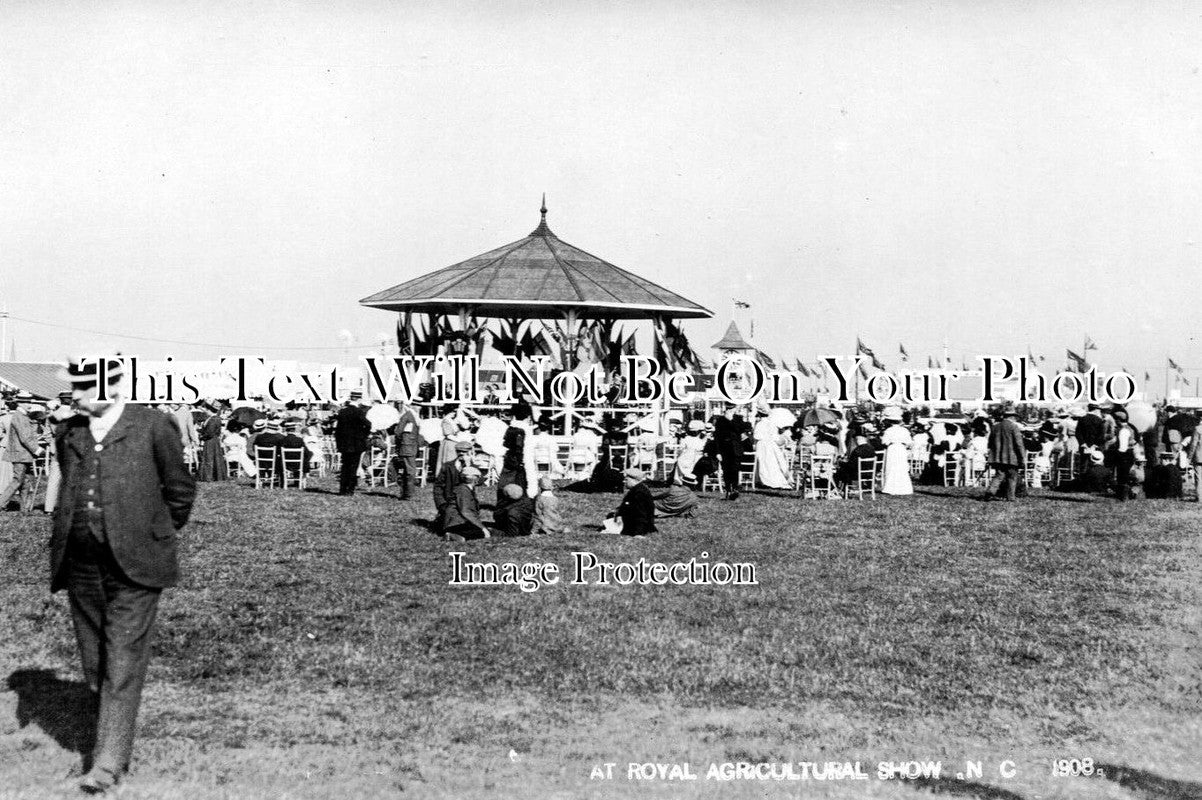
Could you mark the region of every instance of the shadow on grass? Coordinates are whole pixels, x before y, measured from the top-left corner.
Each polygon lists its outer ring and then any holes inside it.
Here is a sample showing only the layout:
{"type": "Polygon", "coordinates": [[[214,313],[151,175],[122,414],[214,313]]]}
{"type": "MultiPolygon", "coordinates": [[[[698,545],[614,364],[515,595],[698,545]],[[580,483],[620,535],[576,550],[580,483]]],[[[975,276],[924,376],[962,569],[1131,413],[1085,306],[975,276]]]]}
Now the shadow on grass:
{"type": "Polygon", "coordinates": [[[906,782],[911,786],[929,791],[934,794],[959,796],[973,798],[977,800],[1025,800],[1022,795],[990,785],[960,779],[942,778],[919,778],[906,782]]]}
{"type": "Polygon", "coordinates": [[[1199,800],[1202,796],[1202,783],[1176,780],[1162,777],[1140,769],[1099,763],[1094,766],[1101,771],[1104,778],[1117,783],[1125,789],[1147,800],[1199,800]]]}
{"type": "Polygon", "coordinates": [[[19,669],[9,675],[7,685],[18,696],[17,721],[21,728],[34,723],[65,750],[86,755],[90,753],[95,743],[96,697],[84,682],[60,680],[52,671],[43,669],[19,669]]]}

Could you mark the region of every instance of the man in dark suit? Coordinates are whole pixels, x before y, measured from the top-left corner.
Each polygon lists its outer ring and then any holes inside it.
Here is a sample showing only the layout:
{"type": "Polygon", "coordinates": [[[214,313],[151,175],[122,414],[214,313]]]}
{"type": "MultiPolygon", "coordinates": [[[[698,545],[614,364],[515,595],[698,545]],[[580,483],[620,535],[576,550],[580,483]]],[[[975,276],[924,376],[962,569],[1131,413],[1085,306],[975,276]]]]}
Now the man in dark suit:
{"type": "MultiPolygon", "coordinates": [[[[284,431],[278,440],[276,466],[282,476],[284,472],[283,449],[296,450],[301,450],[301,473],[307,475],[310,470],[310,452],[306,446],[304,440],[300,434],[303,424],[300,419],[290,419],[283,425],[284,431]]],[[[294,468],[289,474],[289,480],[297,477],[294,468]]]]}
{"type": "Polygon", "coordinates": [[[410,499],[414,480],[416,476],[416,458],[420,444],[420,436],[417,416],[410,404],[406,402],[402,404],[400,417],[396,425],[396,449],[398,460],[398,480],[400,484],[402,501],[410,499]]]}
{"type": "Polygon", "coordinates": [[[447,509],[456,503],[456,490],[462,479],[462,473],[469,465],[469,460],[475,448],[470,442],[456,442],[454,446],[456,454],[455,460],[445,463],[436,476],[433,483],[433,499],[436,509],[436,516],[432,525],[437,533],[445,530],[447,509]]]}
{"type": "Polygon", "coordinates": [[[173,419],[160,411],[125,402],[121,381],[121,362],[111,357],[105,359],[108,398],[99,400],[97,360],[75,359],[61,375],[73,385],[73,405],[82,413],[69,419],[55,446],[63,478],[50,544],[52,593],[66,587],[85,678],[97,696],[98,718],[95,746],[79,788],[88,793],[102,793],[119,781],[129,767],[136,719],[151,649],[152,632],[161,591],[178,581],[176,535],[188,520],[195,494],[195,481],[184,464],[180,433],[173,419]]]}
{"type": "Polygon", "coordinates": [[[732,412],[726,417],[718,416],[714,418],[715,430],[714,440],[716,449],[721,461],[722,474],[727,500],[735,500],[739,496],[738,479],[746,447],[746,441],[750,430],[742,415],[732,412]]]}
{"type": "Polygon", "coordinates": [[[615,514],[622,521],[622,535],[641,536],[658,531],[654,524],[655,512],[654,499],[645,482],[645,475],[639,468],[629,468],[624,473],[624,483],[627,491],[615,514]]]}
{"type": "Polygon", "coordinates": [[[362,392],[352,390],[348,403],[337,413],[334,436],[337,449],[340,454],[340,495],[352,495],[358,483],[358,472],[363,454],[368,448],[368,442],[371,431],[371,424],[366,415],[366,408],[361,404],[362,392]]]}
{"type": "Polygon", "coordinates": [[[1078,420],[1076,431],[1076,437],[1082,450],[1091,449],[1103,450],[1105,442],[1105,422],[1102,417],[1102,413],[1099,405],[1090,403],[1086,414],[1078,420]]]}
{"type": "Polygon", "coordinates": [[[996,472],[988,489],[987,497],[1002,496],[1008,501],[1015,501],[1021,472],[1026,462],[1026,450],[1022,430],[1016,421],[1017,411],[1013,405],[1007,403],[1002,410],[1002,420],[992,428],[989,438],[988,460],[996,472]]]}

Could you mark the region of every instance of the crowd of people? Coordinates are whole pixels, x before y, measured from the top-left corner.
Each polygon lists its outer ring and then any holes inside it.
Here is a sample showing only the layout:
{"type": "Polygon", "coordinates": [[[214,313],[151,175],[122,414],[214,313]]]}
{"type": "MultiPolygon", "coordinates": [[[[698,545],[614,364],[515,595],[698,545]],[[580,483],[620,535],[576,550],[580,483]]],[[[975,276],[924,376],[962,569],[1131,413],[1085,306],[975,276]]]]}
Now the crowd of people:
{"type": "MultiPolygon", "coordinates": [[[[372,466],[386,470],[405,500],[411,497],[422,468],[441,494],[434,526],[442,532],[463,524],[491,536],[563,531],[553,482],[566,480],[585,490],[617,492],[633,477],[647,486],[657,516],[691,516],[697,510],[696,490],[717,489],[730,501],[748,489],[791,491],[819,497],[838,497],[870,478],[884,495],[911,495],[915,484],[978,486],[1010,500],[1032,485],[1128,498],[1180,496],[1202,477],[1202,436],[1197,435],[1198,417],[1168,405],[1137,427],[1122,406],[1022,410],[1006,405],[961,416],[935,417],[897,407],[860,411],[815,407],[798,416],[779,408],[732,406],[711,415],[670,410],[665,418],[648,413],[583,413],[567,434],[555,435],[563,422],[522,402],[483,410],[448,404],[437,414],[408,403],[388,407],[389,414],[373,417],[383,404],[369,404],[358,391],[341,408],[272,408],[252,402],[236,408],[221,401],[159,407],[178,427],[186,460],[200,482],[264,472],[307,472],[339,463],[339,493],[350,495],[372,466]],[[498,520],[486,525],[466,499],[452,525],[441,520],[445,509],[454,504],[457,486],[445,482],[446,465],[461,464],[457,476],[479,471],[470,487],[496,484],[498,520]],[[300,464],[285,465],[279,456],[285,449],[301,453],[300,464]],[[277,453],[273,461],[262,461],[260,447],[277,453]]],[[[25,393],[7,396],[0,419],[0,509],[17,499],[22,510],[31,513],[37,473],[47,473],[46,512],[53,511],[57,494],[54,433],[73,412],[68,394],[41,404],[25,393]]],[[[623,530],[643,531],[649,526],[632,518],[623,530]]]]}

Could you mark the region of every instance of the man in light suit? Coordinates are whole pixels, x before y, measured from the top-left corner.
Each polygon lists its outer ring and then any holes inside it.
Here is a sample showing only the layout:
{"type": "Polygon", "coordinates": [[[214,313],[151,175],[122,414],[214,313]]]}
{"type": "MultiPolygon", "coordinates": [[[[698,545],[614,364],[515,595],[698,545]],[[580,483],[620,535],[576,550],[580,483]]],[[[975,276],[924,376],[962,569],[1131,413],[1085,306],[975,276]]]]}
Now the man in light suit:
{"type": "Polygon", "coordinates": [[[14,495],[18,495],[21,513],[30,513],[32,509],[34,481],[34,466],[42,454],[42,448],[38,445],[36,430],[29,415],[30,405],[34,399],[31,394],[21,393],[16,396],[17,409],[11,418],[7,451],[4,458],[12,464],[13,473],[9,485],[0,492],[0,511],[5,510],[14,495]]]}
{"type": "Polygon", "coordinates": [[[129,768],[137,713],[151,650],[151,642],[160,592],[178,582],[177,532],[187,522],[195,495],[195,481],[184,464],[180,431],[171,416],[144,406],[126,403],[121,378],[122,362],[114,356],[105,357],[107,399],[99,399],[98,359],[75,359],[60,376],[72,384],[73,404],[80,414],[69,419],[55,444],[63,479],[50,542],[52,593],[66,587],[86,681],[97,697],[96,741],[79,789],[92,794],[103,793],[117,783],[129,768]]]}

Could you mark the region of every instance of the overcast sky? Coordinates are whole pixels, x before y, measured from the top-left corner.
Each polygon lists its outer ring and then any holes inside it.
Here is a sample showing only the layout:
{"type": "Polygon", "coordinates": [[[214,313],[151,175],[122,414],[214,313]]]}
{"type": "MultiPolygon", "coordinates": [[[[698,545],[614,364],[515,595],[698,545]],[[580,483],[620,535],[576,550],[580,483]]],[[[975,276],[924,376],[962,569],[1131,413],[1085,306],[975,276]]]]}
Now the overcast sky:
{"type": "MultiPolygon", "coordinates": [[[[561,238],[708,306],[716,317],[685,326],[696,346],[716,342],[730,320],[732,297],[752,304],[758,345],[776,357],[852,352],[857,333],[895,368],[899,342],[922,364],[948,340],[952,356],[1035,351],[1055,367],[1090,334],[1102,367],[1152,371],[1155,391],[1163,387],[1165,356],[1202,370],[1197,330],[1202,212],[1202,19],[1198,10],[1151,3],[700,3],[640,1],[631,3],[383,3],[239,4],[11,2],[0,5],[0,298],[14,317],[115,333],[258,349],[267,356],[339,361],[342,350],[282,351],[275,346],[339,348],[344,328],[360,343],[393,337],[394,315],[357,306],[360,297],[523,237],[537,225],[540,193],[547,192],[550,226],[561,238]]],[[[130,341],[16,321],[8,325],[19,359],[61,359],[79,342],[107,338],[144,357],[212,358],[231,349],[130,341]]]]}

